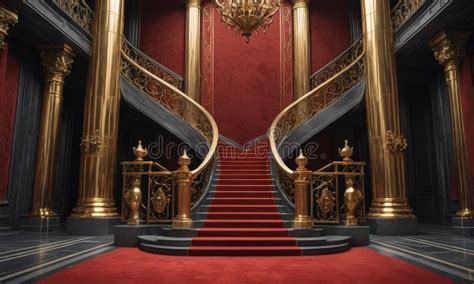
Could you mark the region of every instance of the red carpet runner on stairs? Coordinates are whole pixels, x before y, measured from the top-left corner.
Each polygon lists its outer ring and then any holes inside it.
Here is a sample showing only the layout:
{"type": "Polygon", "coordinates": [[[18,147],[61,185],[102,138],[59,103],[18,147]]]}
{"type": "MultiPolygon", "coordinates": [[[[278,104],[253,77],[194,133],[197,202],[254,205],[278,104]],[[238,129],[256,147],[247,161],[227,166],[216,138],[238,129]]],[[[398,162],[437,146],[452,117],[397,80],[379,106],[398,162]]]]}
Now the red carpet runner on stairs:
{"type": "Polygon", "coordinates": [[[192,256],[203,255],[213,256],[228,255],[301,255],[301,250],[296,244],[296,240],[288,235],[288,229],[284,228],[281,216],[275,202],[267,155],[268,151],[267,143],[258,143],[255,147],[244,152],[223,145],[219,145],[219,176],[207,218],[203,224],[203,228],[199,229],[197,237],[193,238],[192,245],[187,252],[192,256]]]}

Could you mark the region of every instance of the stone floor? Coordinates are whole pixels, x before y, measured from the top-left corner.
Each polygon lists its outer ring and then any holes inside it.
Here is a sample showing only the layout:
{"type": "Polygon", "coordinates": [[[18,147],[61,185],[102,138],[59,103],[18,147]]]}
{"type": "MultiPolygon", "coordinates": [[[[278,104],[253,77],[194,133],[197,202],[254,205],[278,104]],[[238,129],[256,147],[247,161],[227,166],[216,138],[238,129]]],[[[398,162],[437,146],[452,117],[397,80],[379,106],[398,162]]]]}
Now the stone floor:
{"type": "Polygon", "coordinates": [[[392,256],[449,277],[460,283],[474,283],[474,238],[468,238],[452,235],[450,228],[438,226],[420,225],[420,230],[418,235],[408,236],[375,236],[371,235],[371,243],[369,247],[377,251],[386,255],[392,256]]]}
{"type": "MultiPolygon", "coordinates": [[[[113,236],[95,237],[70,236],[59,233],[44,235],[22,233],[14,234],[0,235],[0,283],[32,283],[36,280],[60,270],[114,249],[113,242],[113,236]]],[[[449,277],[460,283],[474,283],[474,238],[465,238],[452,235],[449,228],[436,226],[425,226],[420,226],[420,234],[412,236],[397,236],[389,237],[371,236],[371,243],[369,247],[383,254],[397,258],[449,277]]]]}

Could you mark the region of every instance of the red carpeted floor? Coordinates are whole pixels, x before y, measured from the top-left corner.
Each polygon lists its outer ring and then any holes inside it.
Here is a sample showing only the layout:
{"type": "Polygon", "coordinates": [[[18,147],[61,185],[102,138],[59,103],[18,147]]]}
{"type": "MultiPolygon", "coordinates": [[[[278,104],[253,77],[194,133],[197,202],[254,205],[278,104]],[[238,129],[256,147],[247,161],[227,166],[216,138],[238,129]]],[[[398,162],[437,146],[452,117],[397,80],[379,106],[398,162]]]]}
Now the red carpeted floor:
{"type": "Polygon", "coordinates": [[[136,248],[120,248],[62,271],[40,281],[39,283],[138,283],[142,284],[147,283],[173,284],[188,283],[220,283],[224,284],[261,283],[372,283],[394,284],[427,283],[431,284],[444,283],[454,283],[449,279],[393,258],[385,256],[366,248],[353,248],[348,252],[330,255],[312,256],[262,257],[185,257],[159,255],[143,252],[136,248]]]}
{"type": "Polygon", "coordinates": [[[301,250],[296,244],[296,240],[288,235],[288,230],[284,228],[281,216],[275,204],[275,199],[272,192],[273,188],[268,165],[268,142],[263,142],[244,152],[221,144],[219,148],[219,177],[209,212],[202,229],[199,229],[197,237],[193,238],[192,245],[188,251],[189,255],[194,256],[202,255],[206,256],[257,255],[301,255],[301,250]]]}

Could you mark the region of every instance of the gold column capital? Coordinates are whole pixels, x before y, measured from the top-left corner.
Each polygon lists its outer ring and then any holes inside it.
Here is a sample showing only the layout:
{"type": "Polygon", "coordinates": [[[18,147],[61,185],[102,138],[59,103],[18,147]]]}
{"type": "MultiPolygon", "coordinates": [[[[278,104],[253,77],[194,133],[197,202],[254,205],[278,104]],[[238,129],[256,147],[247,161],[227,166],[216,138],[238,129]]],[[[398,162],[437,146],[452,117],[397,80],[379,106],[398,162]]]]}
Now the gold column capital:
{"type": "Polygon", "coordinates": [[[293,5],[293,9],[304,8],[309,8],[309,5],[310,1],[308,0],[294,0],[292,1],[293,5]]]}
{"type": "Polygon", "coordinates": [[[0,3],[0,45],[2,45],[5,43],[5,39],[8,34],[8,29],[9,31],[10,26],[16,24],[18,21],[18,16],[16,12],[17,11],[12,10],[2,3],[0,3]]]}
{"type": "Polygon", "coordinates": [[[465,56],[468,42],[470,34],[469,32],[463,32],[443,31],[436,35],[430,42],[430,46],[433,50],[435,58],[439,63],[445,66],[445,68],[452,68],[459,69],[461,65],[463,57],[465,56]]]}
{"type": "Polygon", "coordinates": [[[187,0],[187,8],[193,7],[201,9],[202,5],[202,0],[187,0]]]}
{"type": "Polygon", "coordinates": [[[46,81],[52,81],[63,82],[65,78],[69,75],[73,64],[75,55],[71,47],[66,44],[61,44],[57,45],[49,45],[41,47],[41,63],[46,77],[46,81]]]}

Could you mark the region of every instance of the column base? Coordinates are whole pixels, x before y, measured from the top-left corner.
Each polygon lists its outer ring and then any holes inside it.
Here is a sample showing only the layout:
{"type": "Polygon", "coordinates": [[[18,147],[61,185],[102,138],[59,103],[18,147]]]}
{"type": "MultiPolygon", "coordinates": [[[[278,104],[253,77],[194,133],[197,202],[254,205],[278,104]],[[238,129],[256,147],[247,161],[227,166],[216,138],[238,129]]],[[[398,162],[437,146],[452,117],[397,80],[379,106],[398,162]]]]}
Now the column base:
{"type": "Polygon", "coordinates": [[[69,217],[67,220],[66,232],[70,235],[100,236],[113,234],[114,226],[119,225],[120,223],[120,217],[104,218],[87,218],[69,217]]]}
{"type": "Polygon", "coordinates": [[[453,234],[466,237],[473,237],[474,235],[474,218],[454,217],[452,219],[452,224],[453,234]]]}
{"type": "Polygon", "coordinates": [[[366,222],[370,229],[370,233],[376,235],[388,236],[393,235],[393,236],[402,235],[414,235],[418,233],[418,218],[393,218],[389,219],[375,218],[367,218],[366,222]]]}
{"type": "Polygon", "coordinates": [[[182,228],[186,229],[193,228],[193,223],[192,219],[188,218],[184,219],[177,219],[173,220],[172,228],[182,228]]]}
{"type": "Polygon", "coordinates": [[[313,227],[313,223],[312,220],[309,219],[309,217],[298,217],[294,219],[293,224],[293,229],[308,229],[313,227]]]}
{"type": "Polygon", "coordinates": [[[71,215],[72,218],[92,218],[90,219],[99,218],[108,218],[110,219],[120,217],[115,206],[115,203],[113,199],[105,198],[86,198],[88,199],[83,199],[78,202],[77,206],[73,209],[73,213],[71,215]]]}
{"type": "Polygon", "coordinates": [[[59,217],[45,217],[31,216],[20,218],[20,229],[23,231],[35,233],[45,234],[60,231],[61,226],[59,217]]]}

